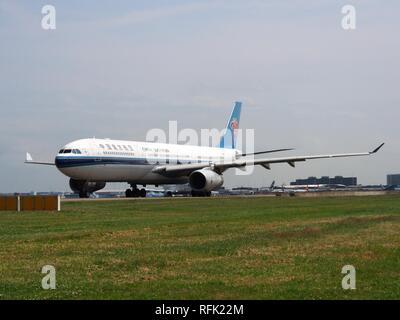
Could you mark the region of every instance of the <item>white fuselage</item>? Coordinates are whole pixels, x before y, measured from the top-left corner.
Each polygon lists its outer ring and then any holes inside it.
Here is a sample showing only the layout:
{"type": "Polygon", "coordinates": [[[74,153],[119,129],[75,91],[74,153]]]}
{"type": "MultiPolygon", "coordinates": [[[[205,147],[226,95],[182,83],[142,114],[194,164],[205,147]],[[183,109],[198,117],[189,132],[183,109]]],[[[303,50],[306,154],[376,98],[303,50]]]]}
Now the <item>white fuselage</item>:
{"type": "Polygon", "coordinates": [[[186,183],[188,179],[187,175],[177,176],[168,176],[159,174],[152,171],[155,167],[168,164],[210,163],[222,161],[231,161],[236,159],[240,153],[239,150],[219,148],[182,145],[103,139],[97,139],[93,138],[74,141],[64,146],[57,155],[55,161],[57,167],[62,173],[71,178],[77,180],[112,182],[127,182],[137,184],[169,184],[186,183]]]}

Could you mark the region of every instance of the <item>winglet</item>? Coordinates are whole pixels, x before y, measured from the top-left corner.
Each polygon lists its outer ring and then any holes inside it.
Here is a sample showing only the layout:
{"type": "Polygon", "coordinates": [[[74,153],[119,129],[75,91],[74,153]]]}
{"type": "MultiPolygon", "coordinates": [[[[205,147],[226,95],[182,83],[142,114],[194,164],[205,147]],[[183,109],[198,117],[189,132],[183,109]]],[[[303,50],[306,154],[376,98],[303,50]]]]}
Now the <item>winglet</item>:
{"type": "Polygon", "coordinates": [[[27,151],[26,156],[25,162],[29,162],[33,161],[33,159],[30,153],[29,154],[27,151]]]}
{"type": "Polygon", "coordinates": [[[385,143],[383,143],[380,145],[375,149],[371,152],[369,153],[372,154],[377,153],[382,147],[385,143]]]}

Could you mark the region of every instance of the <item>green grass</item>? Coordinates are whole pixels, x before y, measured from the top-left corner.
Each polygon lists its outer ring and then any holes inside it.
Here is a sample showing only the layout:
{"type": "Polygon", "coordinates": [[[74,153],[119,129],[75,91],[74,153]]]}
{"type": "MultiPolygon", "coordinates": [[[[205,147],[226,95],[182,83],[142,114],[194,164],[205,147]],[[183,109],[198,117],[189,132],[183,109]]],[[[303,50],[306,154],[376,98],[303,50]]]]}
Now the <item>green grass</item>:
{"type": "Polygon", "coordinates": [[[0,212],[0,299],[400,299],[400,196],[388,196],[320,198],[275,197],[189,199],[63,202],[61,213],[43,212],[0,212]],[[357,289],[344,291],[341,286],[341,268],[346,264],[354,265],[357,271],[357,289]],[[45,265],[54,265],[57,272],[57,290],[43,290],[41,286],[41,268],[45,265]]]}

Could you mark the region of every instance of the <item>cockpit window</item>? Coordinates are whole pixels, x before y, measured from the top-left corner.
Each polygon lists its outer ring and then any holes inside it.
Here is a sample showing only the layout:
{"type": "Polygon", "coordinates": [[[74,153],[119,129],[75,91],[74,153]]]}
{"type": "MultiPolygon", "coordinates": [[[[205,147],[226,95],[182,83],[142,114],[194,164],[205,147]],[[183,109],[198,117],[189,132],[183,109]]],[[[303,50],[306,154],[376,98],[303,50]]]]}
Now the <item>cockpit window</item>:
{"type": "Polygon", "coordinates": [[[61,149],[59,152],[59,154],[62,154],[64,151],[64,149],[61,149]]]}
{"type": "Polygon", "coordinates": [[[65,149],[63,153],[66,154],[67,153],[71,153],[72,150],[70,149],[65,149]]]}

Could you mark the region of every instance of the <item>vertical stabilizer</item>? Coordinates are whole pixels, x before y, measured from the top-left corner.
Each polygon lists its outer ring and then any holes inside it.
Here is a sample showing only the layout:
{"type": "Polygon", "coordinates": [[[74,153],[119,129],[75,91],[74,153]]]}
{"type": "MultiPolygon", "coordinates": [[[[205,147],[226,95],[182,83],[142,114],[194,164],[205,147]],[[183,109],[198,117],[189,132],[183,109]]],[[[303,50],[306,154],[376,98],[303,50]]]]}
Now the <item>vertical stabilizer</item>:
{"type": "Polygon", "coordinates": [[[234,149],[235,148],[236,140],[236,132],[239,127],[240,118],[242,102],[235,102],[233,109],[227,124],[220,141],[219,147],[222,148],[234,149]]]}

